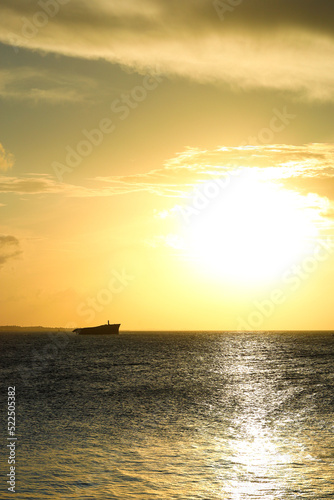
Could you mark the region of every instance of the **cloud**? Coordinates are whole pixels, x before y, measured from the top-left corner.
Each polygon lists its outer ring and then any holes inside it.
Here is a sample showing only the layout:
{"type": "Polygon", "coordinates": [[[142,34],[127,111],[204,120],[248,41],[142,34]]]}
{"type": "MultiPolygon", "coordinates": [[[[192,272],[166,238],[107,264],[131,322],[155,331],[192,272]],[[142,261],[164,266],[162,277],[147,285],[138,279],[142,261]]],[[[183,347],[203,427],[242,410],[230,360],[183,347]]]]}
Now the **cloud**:
{"type": "Polygon", "coordinates": [[[57,195],[67,197],[83,198],[94,197],[104,197],[131,192],[144,190],[140,185],[137,189],[132,183],[131,188],[126,187],[125,183],[117,180],[111,185],[106,186],[105,183],[101,188],[101,181],[97,182],[98,186],[94,188],[59,182],[50,175],[46,174],[35,174],[31,173],[21,177],[0,176],[0,193],[2,193],[37,196],[42,195],[57,195]]]}
{"type": "Polygon", "coordinates": [[[18,239],[13,236],[7,235],[0,235],[0,267],[2,267],[8,260],[16,257],[22,253],[20,249],[20,244],[18,239]]]}
{"type": "Polygon", "coordinates": [[[52,14],[46,14],[42,8],[43,0],[37,3],[26,0],[3,0],[0,27],[0,40],[12,46],[16,51],[19,47],[87,58],[100,58],[129,67],[139,72],[144,72],[157,67],[166,75],[190,78],[202,82],[224,83],[238,89],[265,88],[294,92],[307,99],[334,100],[334,74],[331,68],[334,55],[334,5],[330,0],[267,0],[245,0],[222,15],[221,5],[229,2],[213,0],[143,0],[139,3],[135,0],[97,0],[93,3],[86,0],[72,0],[61,5],[53,0],[54,9],[52,14]]]}
{"type": "Polygon", "coordinates": [[[46,101],[52,104],[64,102],[68,103],[89,101],[91,92],[95,86],[94,80],[86,77],[78,76],[74,74],[61,74],[49,69],[38,69],[24,66],[7,69],[0,69],[0,97],[9,99],[24,100],[28,100],[36,103],[40,101],[46,101]]]}
{"type": "MultiPolygon", "coordinates": [[[[286,145],[274,145],[231,147],[221,147],[210,150],[189,149],[168,161],[163,168],[143,174],[119,177],[99,178],[95,180],[106,184],[111,188],[117,188],[119,193],[143,191],[155,195],[175,200],[176,206],[186,206],[207,189],[221,197],[227,194],[233,196],[234,190],[243,185],[250,186],[259,182],[277,184],[302,200],[303,207],[313,212],[323,228],[327,227],[332,229],[331,223],[334,218],[334,146],[330,144],[309,144],[300,146],[286,145]]],[[[163,217],[176,215],[175,209],[168,203],[162,213],[163,217]]]]}
{"type": "Polygon", "coordinates": [[[31,194],[46,193],[55,193],[65,190],[57,186],[57,183],[50,179],[46,176],[42,176],[22,177],[23,178],[2,176],[0,178],[0,192],[3,193],[31,194]]]}
{"type": "Polygon", "coordinates": [[[104,197],[140,193],[146,193],[162,197],[186,199],[195,188],[206,182],[230,179],[236,174],[254,176],[258,181],[279,183],[289,189],[297,190],[302,194],[311,194],[326,198],[334,204],[334,144],[324,144],[290,145],[272,145],[229,147],[219,147],[209,150],[189,149],[168,160],[162,167],[143,173],[119,176],[99,177],[88,179],[89,184],[84,186],[59,182],[49,174],[31,174],[21,177],[0,176],[0,192],[30,195],[56,195],[80,198],[104,197]]]}
{"type": "MultiPolygon", "coordinates": [[[[27,174],[26,176],[18,177],[0,176],[0,193],[7,193],[29,195],[39,195],[43,194],[50,195],[54,195],[59,194],[64,196],[79,197],[83,197],[102,196],[103,194],[100,189],[97,193],[96,190],[70,184],[62,183],[55,180],[51,175],[45,174],[27,174]]],[[[108,190],[109,195],[112,190],[108,190]]]]}
{"type": "Polygon", "coordinates": [[[13,167],[14,161],[14,156],[9,153],[7,153],[1,143],[0,146],[0,171],[6,171],[13,167]]]}

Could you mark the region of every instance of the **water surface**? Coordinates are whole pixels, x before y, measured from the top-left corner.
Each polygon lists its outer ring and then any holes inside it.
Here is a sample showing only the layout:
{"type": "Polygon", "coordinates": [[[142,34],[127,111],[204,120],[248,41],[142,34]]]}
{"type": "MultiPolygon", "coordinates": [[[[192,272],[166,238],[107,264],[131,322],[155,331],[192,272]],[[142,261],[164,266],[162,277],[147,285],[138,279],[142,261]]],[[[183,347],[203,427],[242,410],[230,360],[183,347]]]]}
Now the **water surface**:
{"type": "MultiPolygon", "coordinates": [[[[181,333],[126,333],[111,337],[75,336],[49,336],[45,334],[1,334],[1,406],[2,410],[1,443],[7,442],[5,408],[7,385],[16,385],[17,401],[17,500],[44,499],[150,500],[176,499],[238,500],[263,499],[273,500],[334,498],[334,437],[333,433],[334,391],[334,333],[328,333],[181,333]]],[[[8,471],[6,451],[2,454],[1,473],[3,479],[8,471]]],[[[1,485],[1,498],[10,498],[14,495],[7,492],[4,479],[1,485]]]]}

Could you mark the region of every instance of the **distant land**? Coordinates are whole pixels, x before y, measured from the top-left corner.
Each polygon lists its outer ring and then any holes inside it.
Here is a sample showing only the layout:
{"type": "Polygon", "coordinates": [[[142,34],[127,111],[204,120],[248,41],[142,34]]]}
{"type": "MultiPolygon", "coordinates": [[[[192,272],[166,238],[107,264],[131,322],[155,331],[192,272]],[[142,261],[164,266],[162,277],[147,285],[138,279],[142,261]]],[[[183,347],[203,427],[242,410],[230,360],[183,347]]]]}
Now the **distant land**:
{"type": "Polygon", "coordinates": [[[13,325],[10,326],[0,326],[0,332],[61,332],[59,331],[64,332],[70,331],[72,330],[68,328],[58,327],[60,328],[54,327],[50,327],[34,326],[24,327],[13,325]]]}

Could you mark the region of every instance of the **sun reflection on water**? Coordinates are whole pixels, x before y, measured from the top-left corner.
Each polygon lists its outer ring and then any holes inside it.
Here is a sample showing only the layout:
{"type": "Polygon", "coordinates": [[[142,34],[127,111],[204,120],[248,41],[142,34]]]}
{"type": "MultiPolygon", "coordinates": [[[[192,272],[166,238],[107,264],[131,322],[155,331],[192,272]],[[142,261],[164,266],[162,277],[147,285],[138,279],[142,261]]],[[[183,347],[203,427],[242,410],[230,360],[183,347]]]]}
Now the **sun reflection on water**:
{"type": "MultiPolygon", "coordinates": [[[[296,335],[291,340],[248,334],[220,335],[208,334],[203,340],[194,336],[174,336],[169,340],[149,338],[145,347],[142,336],[138,341],[136,356],[146,360],[148,348],[155,363],[139,365],[121,365],[108,363],[109,342],[97,357],[95,376],[90,372],[86,378],[74,347],[68,362],[78,366],[72,381],[59,377],[58,389],[45,388],[55,408],[65,407],[61,419],[54,420],[52,412],[36,411],[29,398],[25,403],[27,414],[25,438],[22,433],[20,473],[23,494],[25,499],[47,498],[52,487],[52,498],[114,500],[283,500],[332,498],[333,489],[333,452],[334,448],[332,402],[332,343],[300,341],[296,335]],[[166,359],[161,353],[164,342],[166,359]],[[88,391],[88,397],[83,397],[84,391],[88,391]]],[[[121,350],[133,359],[133,350],[128,351],[128,338],[121,350]]],[[[43,400],[36,404],[43,409],[43,400]]]]}

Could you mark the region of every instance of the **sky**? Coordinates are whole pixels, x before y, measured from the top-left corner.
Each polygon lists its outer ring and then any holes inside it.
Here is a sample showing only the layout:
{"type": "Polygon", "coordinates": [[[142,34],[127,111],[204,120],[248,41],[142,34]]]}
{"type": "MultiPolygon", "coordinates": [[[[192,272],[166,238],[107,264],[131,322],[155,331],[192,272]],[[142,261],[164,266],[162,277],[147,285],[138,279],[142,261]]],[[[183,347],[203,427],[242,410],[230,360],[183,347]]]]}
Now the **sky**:
{"type": "Polygon", "coordinates": [[[95,0],[2,0],[0,8],[0,264],[0,321],[2,325],[89,326],[109,322],[121,323],[122,330],[333,330],[334,319],[331,289],[334,276],[334,128],[334,4],[328,0],[95,0]]]}

